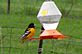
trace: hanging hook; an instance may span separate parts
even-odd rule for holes
[[[53,1],[51,0],[44,0],[47,1]]]

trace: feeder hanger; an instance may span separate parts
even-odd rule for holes
[[[53,1],[51,0],[44,0],[47,1]]]

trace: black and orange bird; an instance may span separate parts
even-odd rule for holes
[[[30,23],[26,29],[22,37],[21,36],[22,43],[23,43],[28,40],[29,40],[34,36],[35,32],[35,27],[34,23]]]

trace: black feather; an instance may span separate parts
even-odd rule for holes
[[[29,28],[35,28],[35,27],[34,23],[30,23],[26,29],[25,32],[29,30]]]

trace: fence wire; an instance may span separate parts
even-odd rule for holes
[[[20,38],[22,34],[23,33],[19,33],[21,32],[19,31],[23,29],[9,28],[3,28],[3,30],[1,30],[2,34],[3,35],[0,35],[1,38],[2,36],[2,39],[0,39],[0,48],[1,54],[31,54],[36,53],[37,54],[38,44],[39,41],[37,40],[31,42],[27,42],[23,44],[21,44],[20,39]],[[72,37],[73,38],[69,38],[62,40],[53,40],[55,39],[49,40],[44,40],[43,45],[43,54],[78,54],[76,53],[81,54],[82,49],[81,45],[82,46],[81,42],[82,43],[81,39],[74,38]],[[5,35],[4,31],[8,31],[7,32]],[[14,33],[14,30],[18,32]],[[77,51],[78,49],[78,53]]]

